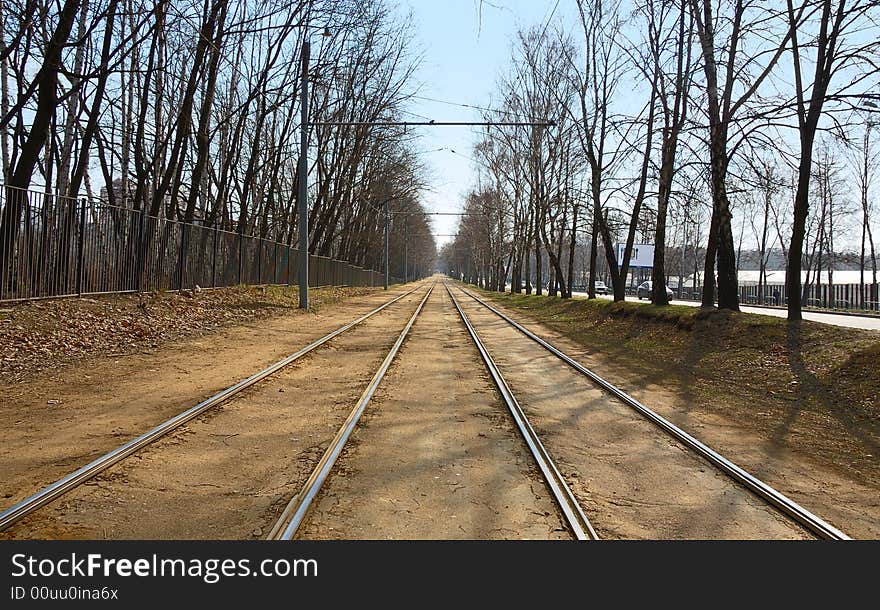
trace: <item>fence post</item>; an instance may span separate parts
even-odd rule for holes
[[[213,244],[212,269],[212,282],[211,284],[212,288],[216,287],[216,267],[218,251],[218,228],[216,223],[214,227]]]
[[[239,242],[238,247],[239,260],[238,263],[238,284],[245,283],[242,281],[243,249],[244,234],[240,232],[237,233]]]
[[[178,290],[182,291],[183,289],[184,270],[187,245],[188,230],[188,225],[184,224],[180,224],[176,225],[180,228],[180,251],[178,259],[177,279],[178,283]]]
[[[84,266],[84,240],[85,222],[87,198],[80,198],[81,206],[80,210],[78,243],[77,262],[77,277],[76,284],[78,297],[81,297],[83,293]]]
[[[258,257],[257,264],[257,278],[256,285],[260,285],[263,283],[262,272],[262,257],[264,245],[263,242],[263,238],[257,237],[257,247],[258,251],[257,256]]]
[[[288,239],[287,248],[287,286],[289,287],[291,284],[291,249],[290,242]]]

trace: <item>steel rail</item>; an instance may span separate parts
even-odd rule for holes
[[[421,288],[417,287],[394,298],[351,322],[320,338],[294,353],[237,383],[227,388],[87,464],[0,513],[0,531],[5,530],[17,521],[85,482],[104,470],[160,438],[206,411],[226,401],[238,393],[288,365]]]
[[[598,535],[581,508],[577,500],[529,422],[525,414],[475,330],[447,284],[446,289],[478,350],[504,401],[511,413],[520,431],[544,476],[573,533],[578,540],[599,540]]]
[[[433,282],[427,292],[374,375],[346,420],[340,428],[302,488],[289,502],[267,537],[268,540],[292,540],[309,511],[313,502],[369,402],[392,363],[415,321],[434,289]]]
[[[463,288],[459,288],[463,292],[501,318],[526,336],[540,345],[574,369],[587,377],[666,432],[676,440],[686,445],[734,480],[783,513],[821,538],[831,540],[850,540],[850,537],[769,485],[743,469],[621,390],[534,333],[530,331],[482,299]]]

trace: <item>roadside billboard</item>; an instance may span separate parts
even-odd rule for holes
[[[649,268],[653,267],[654,249],[654,244],[634,244],[633,247],[630,260],[630,268]],[[622,262],[625,244],[619,242],[616,247],[618,266],[620,266]]]

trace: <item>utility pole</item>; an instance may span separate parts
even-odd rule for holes
[[[389,201],[387,198],[384,203],[384,280],[384,289],[388,291],[389,261]]]
[[[408,220],[408,216],[404,216],[404,266],[405,270],[404,277],[404,283],[408,283]]]
[[[307,203],[308,145],[308,71],[310,55],[310,44],[306,34],[302,49],[302,65],[300,101],[301,105],[301,134],[299,168],[298,234],[299,242],[299,307],[307,310],[309,306],[308,285],[308,207]]]

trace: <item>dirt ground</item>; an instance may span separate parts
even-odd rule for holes
[[[741,394],[693,374],[680,377],[673,359],[665,355],[646,361],[641,354],[622,354],[632,345],[628,342],[608,348],[617,335],[611,324],[586,319],[576,322],[554,309],[545,313],[507,305],[509,299],[483,293],[493,299],[498,307],[580,362],[674,423],[852,537],[880,539],[880,493],[864,464],[878,464],[874,456],[859,461],[860,468],[843,468],[826,456],[839,450],[846,456],[848,448],[836,439],[842,432],[828,433],[828,426],[839,427],[839,418],[805,409],[777,412],[769,402],[775,397],[765,391],[763,398],[753,396],[755,387],[744,388]],[[649,328],[650,321],[633,322],[634,333],[641,323],[641,332],[665,336],[667,344],[678,342],[676,328]],[[743,369],[729,385],[735,386],[740,377],[748,377],[750,369]],[[608,335],[605,340],[589,341],[596,333]],[[823,429],[825,441],[821,453],[815,446],[823,440]],[[577,325],[590,327],[590,332],[581,332]]]
[[[0,429],[0,504],[8,506],[189,407],[278,360],[385,302],[390,296],[381,290],[359,290],[333,291],[333,303],[344,301],[344,306],[328,303],[307,314],[290,308],[273,309],[276,315],[180,339],[163,341],[156,347],[143,346],[131,353],[88,356],[80,353],[76,360],[47,369],[42,375],[30,374],[27,379],[0,384],[0,418],[8,424]],[[111,341],[98,330],[92,342],[99,344]],[[37,334],[35,320],[27,332]],[[319,289],[314,294],[319,303],[323,295]],[[405,291],[401,288],[391,290],[391,296]],[[19,323],[26,324],[21,313]]]
[[[421,298],[415,293],[225,403],[209,411],[0,534],[12,538],[153,539],[260,538],[267,533],[290,498],[300,488]],[[248,360],[248,368],[257,368],[249,352],[257,347],[257,341],[235,340],[237,351],[206,358],[200,367],[187,365],[196,377],[211,369],[210,379],[229,384],[228,372]],[[309,325],[308,337],[318,336],[354,318],[356,313],[389,298],[385,295],[372,295],[356,306],[327,312]],[[260,340],[288,344],[284,352],[292,351],[290,336],[284,332],[289,321],[280,321],[271,333],[258,329],[234,331],[259,333]],[[175,393],[177,399],[194,389],[188,385],[178,388],[171,382],[178,375],[171,371],[159,393]],[[124,419],[131,428],[148,416],[125,405],[111,412],[131,411]],[[125,397],[138,386],[114,386],[114,396]],[[101,422],[93,427],[98,432],[120,422]],[[305,331],[296,336],[295,346],[306,344]],[[26,481],[27,470],[22,468],[16,480]],[[276,353],[263,353],[263,359],[276,360]],[[80,439],[90,449],[95,438]],[[40,474],[48,476],[51,468],[42,467]],[[156,400],[143,400],[145,410]]]
[[[300,533],[306,538],[570,538],[555,506],[442,285],[438,285],[336,465]],[[314,467],[423,295],[420,290],[264,381],[200,417],[3,532],[0,538],[172,539],[191,538],[263,538]],[[5,384],[0,414],[11,424],[0,431],[0,494],[6,507],[143,431],[405,291],[403,287],[350,296],[315,312],[272,317],[166,343],[154,349],[112,358],[93,357],[63,366],[46,377]],[[464,296],[462,301],[537,430],[602,537],[610,538],[803,538],[805,534],[573,372]],[[857,537],[877,537],[877,495],[770,446],[715,413],[692,409],[671,389],[655,383],[633,388],[638,376],[542,326],[529,326],[669,418],[848,533]]]
[[[118,357],[148,351],[178,340],[208,334],[220,329],[261,320],[300,314],[298,288],[285,286],[234,286],[211,290],[100,295],[81,298],[63,298],[0,304],[0,385],[30,380],[37,380],[53,374],[61,366],[86,362],[91,357]],[[330,287],[310,290],[310,308],[317,310],[345,299],[375,293],[375,288]]]
[[[438,284],[412,329],[395,362],[380,385],[297,536],[308,539],[571,539],[559,512],[511,418],[505,408],[445,290]]]
[[[753,496],[632,411],[472,299],[456,290],[458,299],[552,457],[553,456],[601,538],[628,539],[797,539],[806,537],[804,532]]]

